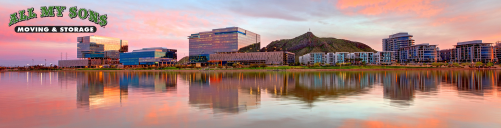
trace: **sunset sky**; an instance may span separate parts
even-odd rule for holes
[[[99,0],[71,1],[41,0],[2,0],[0,6],[0,66],[10,66],[31,64],[32,59],[35,59],[35,64],[43,64],[46,58],[48,63],[57,63],[62,52],[64,60],[66,52],[69,59],[76,59],[76,37],[81,36],[95,35],[115,37],[129,41],[129,51],[146,47],[165,47],[178,50],[178,58],[188,55],[188,35],[213,29],[236,26],[260,34],[262,48],[274,40],[293,38],[307,32],[309,28],[317,37],[335,37],[364,43],[376,50],[381,51],[381,40],[389,35],[400,32],[408,32],[415,37],[416,44],[425,43],[436,44],[442,49],[452,48],[459,41],[482,40],[491,44],[501,39],[501,0],[336,0],[212,0],[208,1],[182,0],[144,1],[129,1],[125,0],[103,2]],[[72,19],[68,18],[69,8],[75,6],[82,8],[91,9],[108,16],[108,25],[104,28],[98,27],[97,33],[89,34],[69,34],[65,33],[49,34],[36,34],[14,33],[14,27],[22,25],[96,25],[88,20],[82,20],[78,18]],[[31,7],[35,8],[38,18],[22,22],[9,27],[10,14]],[[40,6],[57,6],[67,6],[63,17],[40,18]]]

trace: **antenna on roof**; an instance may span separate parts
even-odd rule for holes
[[[309,28],[309,32],[311,32],[311,28]]]

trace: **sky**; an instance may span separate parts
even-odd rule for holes
[[[192,0],[181,0],[136,1],[128,0],[112,1],[90,0],[76,1],[38,0],[2,0],[0,4],[0,45],[0,66],[24,66],[31,63],[38,64],[51,63],[56,64],[61,58],[66,59],[76,59],[76,37],[94,35],[114,37],[129,41],[129,51],[149,47],[164,47],[178,50],[178,58],[188,55],[188,35],[217,28],[232,27],[239,27],[260,34],[262,48],[274,40],[294,38],[311,30],[317,37],[331,37],[361,42],[366,44],[378,51],[382,50],[382,39],[399,32],[407,32],[413,36],[417,44],[425,43],[436,44],[441,49],[452,48],[455,43],[463,41],[480,40],[489,43],[494,43],[501,40],[501,0],[495,0],[209,0],[200,1]],[[14,27],[22,25],[96,25],[98,31],[93,33],[14,33]],[[108,16],[108,24],[104,29],[89,21],[77,18],[69,19],[69,8],[74,6],[93,10]],[[9,27],[10,14],[31,7],[35,8],[38,18],[21,22]],[[40,6],[67,6],[63,17],[56,17],[40,18]]]

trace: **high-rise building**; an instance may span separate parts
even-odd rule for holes
[[[229,27],[225,28],[214,29],[211,31],[201,32],[188,36],[189,42],[189,56],[197,56],[201,54],[213,54],[217,52],[251,52],[255,51],[255,52],[259,51],[260,47],[260,35],[244,29],[237,27]]]
[[[452,61],[457,62],[485,62],[483,63],[490,62],[496,62],[497,60],[494,48],[491,43],[483,43],[482,40],[475,40],[473,41],[459,42],[454,46],[456,47],[451,50],[451,57]]]
[[[119,56],[116,56],[118,52],[122,53],[123,52],[128,52],[128,41],[117,38],[92,35],[90,36],[77,37],[77,58],[104,58],[119,59]],[[105,53],[109,53],[110,54],[105,54]]]
[[[152,48],[144,48],[139,50],[135,50],[131,52],[124,53],[120,53],[120,62],[124,65],[156,65],[175,64],[177,61],[177,50],[173,49],[169,49],[161,47],[156,47]]]
[[[91,35],[90,36],[77,37],[77,58],[87,58],[84,60],[59,60],[57,64],[61,67],[74,67],[78,68],[91,67],[95,67],[115,65],[119,64],[119,56],[121,52],[128,52],[128,41],[117,38]]]
[[[399,53],[400,59],[399,57],[399,62],[404,63],[402,62],[427,63],[435,62],[439,61],[439,57],[440,57],[438,52],[439,50],[437,46],[435,45],[430,45],[427,43],[423,43],[425,44],[411,45],[413,46],[402,47],[400,48]]]
[[[382,45],[383,51],[394,51],[395,56],[398,61],[399,59],[398,50],[403,47],[406,47],[414,45],[415,41],[411,38],[414,36],[408,34],[407,32],[400,32],[402,33],[397,33],[389,36],[389,38],[386,38],[382,40]]]

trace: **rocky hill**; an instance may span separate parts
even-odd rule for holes
[[[274,41],[265,47],[261,49],[262,52],[267,51],[287,51],[292,52],[296,54],[296,63],[298,60],[299,56],[312,52],[377,52],[367,45],[362,43],[343,39],[329,38],[322,38],[316,37],[312,32],[308,32],[292,39],[285,39]]]
[[[186,56],[182,58],[178,61],[178,64],[185,64],[189,63],[189,58],[190,57]]]

